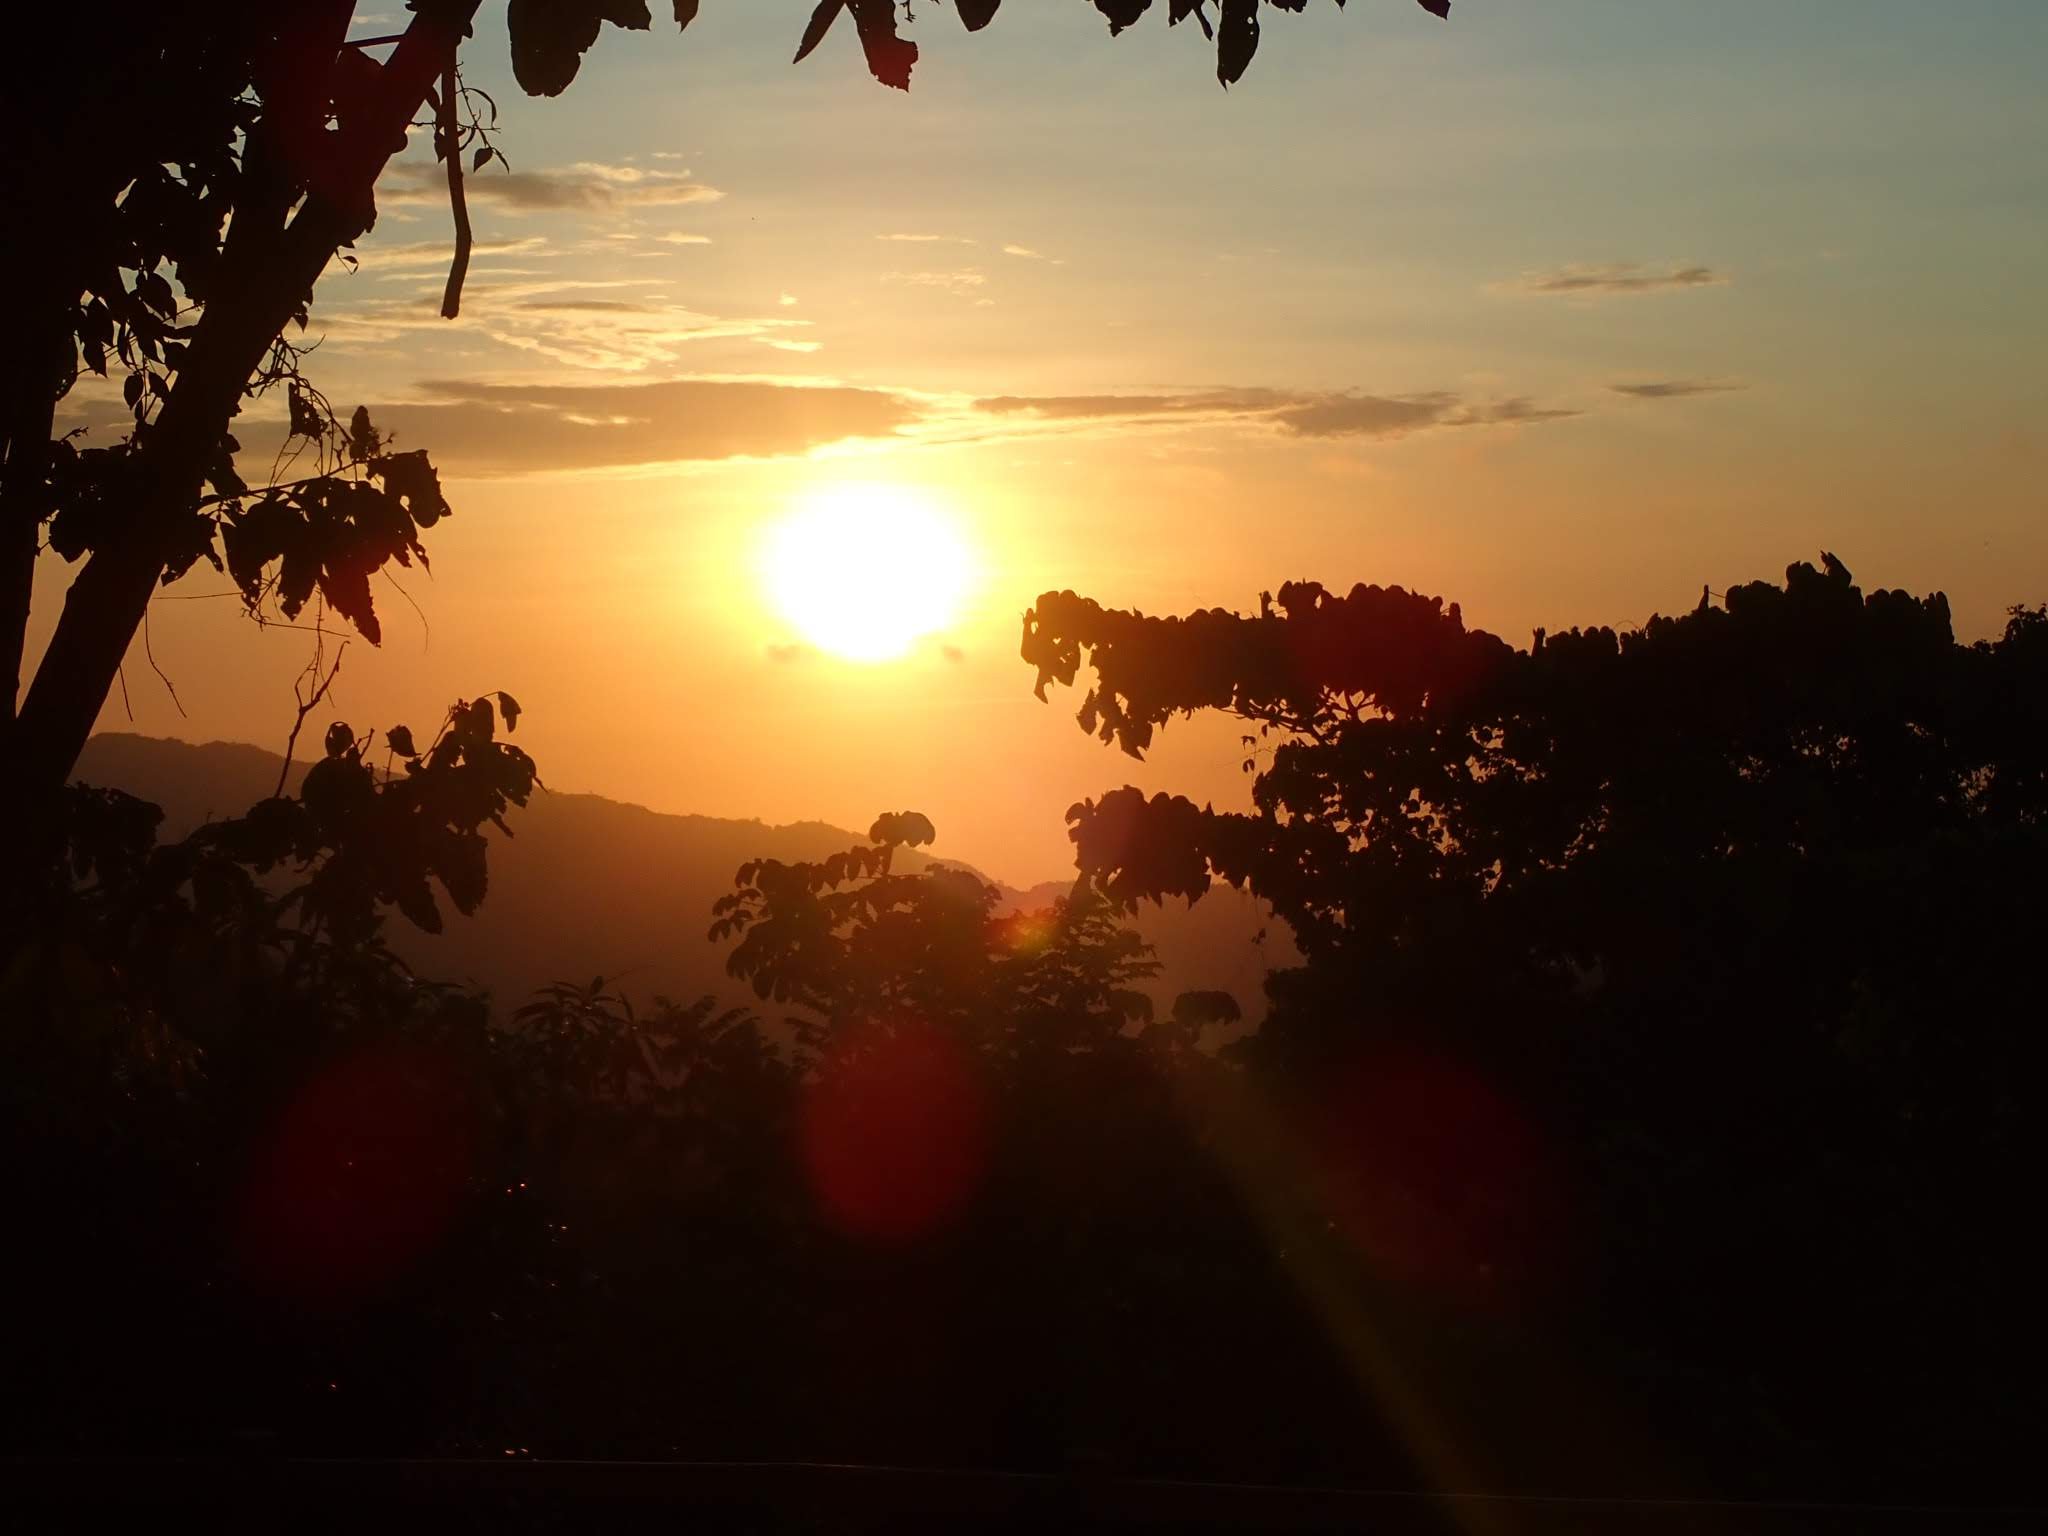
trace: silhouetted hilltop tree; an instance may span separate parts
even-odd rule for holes
[[[966,870],[936,865],[908,875],[894,870],[896,850],[933,841],[931,822],[915,812],[884,814],[870,830],[870,843],[817,863],[766,860],[741,866],[734,893],[717,902],[711,939],[737,941],[726,968],[764,999],[800,1006],[811,1016],[794,1019],[797,1039],[808,1048],[828,1047],[854,1028],[883,1019],[942,1027],[975,1049],[999,1056],[1096,1047],[1152,1020],[1152,1002],[1133,985],[1157,973],[1149,949],[1102,897],[1083,885],[1045,911],[998,914],[1000,890]]]
[[[1213,708],[1244,719],[1254,810],[1233,814],[1125,787],[1068,811],[1082,873],[1119,904],[1200,895],[1215,878],[1250,887],[1291,923],[1307,962],[1270,980],[1272,1012],[1241,1058],[1309,1133],[1311,1178],[1346,1244],[1412,1284],[1579,1314],[1588,1348],[1623,1357],[1695,1441],[1718,1413],[1810,1475],[1876,1476],[1932,1489],[1991,1453],[2018,1456],[2002,1404],[2038,1384],[2011,1354],[2029,1308],[2012,1224],[2040,1150],[2023,1097],[2043,1066],[2031,961],[2042,945],[2048,618],[2019,608],[1999,640],[1958,645],[1944,598],[1859,589],[1831,555],[1631,631],[1539,632],[1526,650],[1466,627],[1457,607],[1396,588],[1286,585],[1256,613],[1151,618],[1048,592],[1025,618],[1023,653],[1044,688],[1092,673],[1078,722],[1135,756],[1172,716]]]

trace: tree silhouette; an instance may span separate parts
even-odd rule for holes
[[[1151,1002],[1134,985],[1158,972],[1148,948],[1092,888],[1082,885],[1045,912],[996,913],[999,891],[970,871],[935,864],[911,875],[894,869],[898,849],[929,843],[935,834],[927,818],[915,812],[884,814],[871,827],[870,843],[817,863],[765,860],[741,866],[734,893],[717,902],[711,940],[736,942],[727,969],[762,998],[805,1010],[792,1020],[794,1038],[808,1051],[824,1050],[863,1025],[939,1027],[977,1051],[1001,1057],[1097,1048],[1152,1020]],[[1210,1007],[1220,1017],[1228,1002]]]
[[[1026,616],[1022,651],[1044,689],[1093,673],[1077,717],[1083,728],[1137,756],[1172,717],[1212,708],[1246,721],[1253,810],[1237,814],[1124,787],[1068,811],[1081,872],[1119,905],[1201,895],[1215,878],[1250,887],[1293,926],[1306,963],[1270,979],[1270,1015],[1238,1055],[1309,1133],[1332,1222],[1383,1271],[1494,1306],[1580,1307],[1585,1350],[1632,1356],[1666,1379],[1651,1395],[1705,1444],[1704,1416],[1773,1427],[1747,1454],[1868,1475],[1878,1444],[1893,1475],[1929,1488],[2007,1437],[1983,1423],[1983,1405],[2035,1387],[2005,1342],[2026,1310],[2008,1221],[2041,1150],[2012,1090],[2042,1069],[2029,958],[2046,937],[2037,895],[2048,810],[2043,774],[2048,618],[2017,608],[1999,640],[1956,644],[1945,598],[1860,590],[1833,555],[1633,630],[1538,631],[1527,650],[1466,627],[1457,606],[1395,588],[1286,585],[1250,616],[1215,610],[1157,619],[1050,592]]]

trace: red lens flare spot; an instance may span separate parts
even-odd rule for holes
[[[942,1032],[920,1025],[860,1030],[833,1053],[806,1094],[800,1128],[802,1159],[813,1193],[829,1221],[850,1235],[878,1242],[905,1242],[942,1226],[966,1205],[982,1175],[986,1146],[986,1098],[966,1052]]]
[[[243,1203],[242,1251],[253,1278],[281,1294],[314,1305],[344,1305],[378,1290],[425,1254],[443,1231],[469,1170],[460,1079],[432,1054],[402,1047],[380,1047],[327,1067],[300,1091],[259,1153]]]
[[[1341,1073],[1324,1104],[1318,1138],[1320,1169],[1333,1220],[1362,1253],[1387,1274],[1407,1284],[1471,1304],[1494,1304],[1549,1291],[1559,1278],[1566,1244],[1565,1203],[1557,1165],[1539,1129],[1479,1073],[1446,1057],[1417,1050],[1393,1050]]]

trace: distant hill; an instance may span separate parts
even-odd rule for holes
[[[774,826],[757,821],[665,814],[593,795],[543,792],[511,820],[514,838],[493,837],[488,898],[472,919],[451,913],[443,935],[424,935],[394,914],[386,930],[394,946],[421,975],[475,983],[514,1003],[545,982],[615,976],[634,997],[722,995],[735,1002],[752,998],[723,972],[725,950],[705,939],[712,902],[729,891],[735,870],[750,858],[816,859],[865,841],[863,834],[816,821]],[[90,739],[76,770],[79,781],[128,790],[165,808],[164,837],[180,837],[207,820],[238,814],[277,788],[281,758],[252,745],[220,742],[200,745],[111,732]],[[1183,990],[1229,990],[1253,1022],[1264,1013],[1262,981],[1268,965],[1293,965],[1298,957],[1286,929],[1260,902],[1222,885],[1192,907],[1147,908],[1135,920],[1165,967],[1150,989],[1162,1008]],[[1007,906],[1034,909],[1048,905],[1066,889],[1056,881],[1024,890],[1002,887]],[[294,789],[306,766],[302,761],[289,778]]]

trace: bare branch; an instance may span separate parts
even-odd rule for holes
[[[472,254],[473,234],[467,206],[461,158],[461,143],[457,113],[460,99],[456,70],[452,63],[442,74],[437,106],[437,133],[445,162],[455,234],[455,251],[444,292],[441,313],[444,319],[458,318],[462,289]]]
[[[300,681],[294,683],[295,697],[298,701],[296,718],[289,736],[274,798],[283,797],[297,741],[306,718],[319,706],[339,674],[347,646],[345,639],[325,680],[318,679],[317,670],[320,658],[317,650],[307,670],[318,683],[310,698],[304,697]]]

